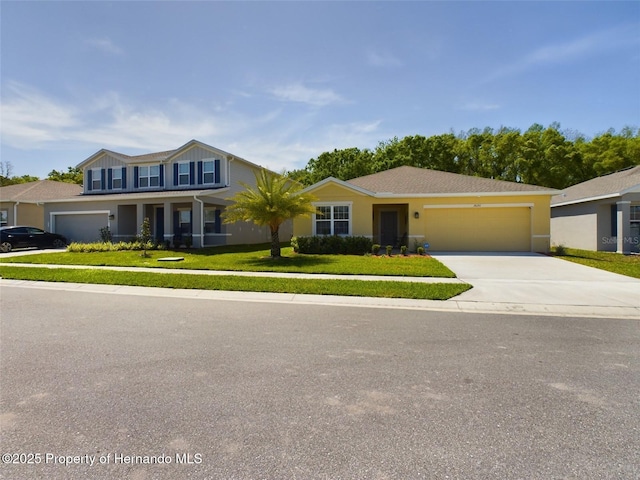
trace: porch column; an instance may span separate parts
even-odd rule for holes
[[[617,253],[629,254],[631,250],[630,235],[631,235],[630,228],[630,201],[618,201],[617,206]]]
[[[136,232],[138,235],[142,233],[141,230],[142,225],[144,220],[144,204],[140,203],[136,203]]]
[[[173,238],[174,228],[173,221],[172,202],[164,202],[163,206],[164,214],[164,242],[169,241],[173,245]]]

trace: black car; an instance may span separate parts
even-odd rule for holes
[[[6,253],[16,248],[24,248],[31,247],[44,248],[49,247],[60,248],[64,247],[68,244],[67,239],[63,236],[58,234],[47,232],[38,228],[26,226],[12,226],[8,227],[0,227],[0,251]]]

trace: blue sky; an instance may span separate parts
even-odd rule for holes
[[[31,174],[44,178],[52,169],[67,170],[103,147],[131,155],[174,149],[194,138],[275,170],[303,168],[309,159],[334,148],[374,148],[380,141],[417,134],[427,136],[476,128],[508,126],[525,130],[533,124],[559,122],[561,127],[592,136],[612,128],[640,125],[640,2],[209,2],[114,2],[1,1],[0,6],[1,30],[1,161],[13,164],[13,175]]]

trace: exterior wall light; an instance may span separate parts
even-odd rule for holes
[[[420,215],[418,211],[415,211],[414,213],[414,217],[415,219],[419,219]]]

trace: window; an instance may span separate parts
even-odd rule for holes
[[[180,232],[184,235],[191,235],[191,210],[179,210],[179,224]]]
[[[158,187],[160,183],[160,167],[157,165],[153,166],[143,166],[139,167],[138,172],[138,184],[140,188]]]
[[[631,222],[640,222],[640,205],[634,205],[630,207],[630,218]]]
[[[8,210],[0,210],[0,226],[7,226],[8,224]]]
[[[322,205],[317,206],[318,212],[315,216],[315,235],[349,235],[351,230],[350,225],[350,205]]]
[[[102,188],[102,169],[98,168],[94,169],[92,169],[91,178],[91,190],[101,190]]]
[[[122,187],[122,169],[120,168],[113,168],[111,174],[111,183],[112,181],[111,188],[114,189],[121,189]]]
[[[216,233],[216,208],[204,208],[204,233]]]
[[[203,161],[203,184],[211,184],[215,183],[215,166],[214,161]]]
[[[178,185],[190,185],[190,163],[178,163]]]

